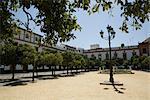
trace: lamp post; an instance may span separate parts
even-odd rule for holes
[[[115,38],[115,32],[112,27],[108,25],[107,27],[108,35],[107,37],[102,36],[105,34],[104,33],[101,29],[100,36],[101,34],[101,38],[106,39],[104,40],[108,40],[109,44],[109,61],[110,75],[109,82],[114,83],[113,73],[113,69],[111,59],[111,40]]]

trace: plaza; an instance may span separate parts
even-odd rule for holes
[[[59,77],[55,79],[38,80],[34,83],[29,82],[25,85],[9,86],[0,86],[0,91],[1,97],[0,95],[0,100],[121,100],[149,100],[150,98],[150,94],[149,96],[150,90],[150,75],[148,72],[138,71],[132,71],[136,74],[114,74],[114,77],[115,81],[119,81],[123,83],[125,85],[121,86],[117,86],[113,87],[112,85],[101,85],[99,84],[100,82],[108,80],[109,75],[107,74],[99,74],[99,71],[92,71],[94,72],[89,72],[81,73],[77,75],[70,77]]]
[[[1,6],[0,11],[0,83],[0,100],[150,100],[150,22],[149,24],[150,16],[150,0],[1,0],[0,3]]]

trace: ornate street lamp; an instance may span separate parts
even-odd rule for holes
[[[108,25],[107,27],[108,35],[109,36],[104,37],[104,32],[101,30],[100,34],[101,38],[106,39],[104,40],[108,40],[109,44],[109,61],[110,75],[109,82],[114,83],[113,73],[113,69],[111,59],[111,40],[115,38],[115,32],[112,27]]]

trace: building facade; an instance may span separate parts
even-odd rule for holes
[[[41,48],[39,48],[42,41],[43,36],[35,33],[33,32],[28,31],[22,28],[18,28],[17,34],[14,36],[14,41],[18,44],[27,44],[32,46],[36,48],[37,51],[41,51]]]
[[[139,48],[140,56],[150,56],[150,37],[148,38],[144,41],[141,43],[139,43]]]
[[[78,48],[71,46],[63,44],[54,46],[52,46],[48,44],[42,44],[42,42],[43,36],[33,32],[28,31],[22,28],[18,28],[18,34],[14,36],[14,41],[18,44],[27,44],[32,46],[35,47],[38,52],[45,51],[43,50],[48,50],[60,52],[64,52],[66,51],[79,53],[85,55],[89,58],[93,56],[94,56],[98,59],[101,59],[102,61],[106,59],[109,59],[109,48],[100,48],[98,44],[91,45],[91,48],[87,50],[85,50],[82,48]],[[122,58],[126,60],[129,60],[133,55],[142,56],[150,56],[150,37],[145,40],[137,45],[132,46],[116,47],[112,47],[112,54],[111,52],[112,59],[115,58]],[[1,69],[6,70],[10,70],[10,66],[2,66],[4,65],[0,66],[0,71]],[[16,70],[23,70],[23,67],[21,65],[17,65],[16,68]],[[32,65],[28,65],[28,70],[32,70]],[[46,68],[44,69],[49,69],[47,68]]]
[[[122,48],[120,47],[112,47],[111,55],[112,59],[115,58],[122,58],[128,60],[134,55],[139,55],[139,50],[137,45],[135,46],[126,46]],[[98,48],[94,49],[84,50],[84,55],[87,55],[88,59],[89,58],[94,55],[97,59],[98,59],[98,58],[102,60],[109,59],[109,48]]]

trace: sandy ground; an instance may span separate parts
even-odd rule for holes
[[[121,82],[125,85],[121,86],[117,86],[115,87],[119,90],[117,91],[116,92],[113,86],[100,85],[99,83],[108,80],[108,74],[98,74],[98,71],[95,72],[91,72],[85,73],[71,77],[60,77],[57,79],[39,80],[38,79],[36,83],[28,83],[27,85],[19,86],[0,86],[0,100],[150,100],[150,73],[138,71],[135,71],[135,74],[120,74],[114,75],[115,80]]]

